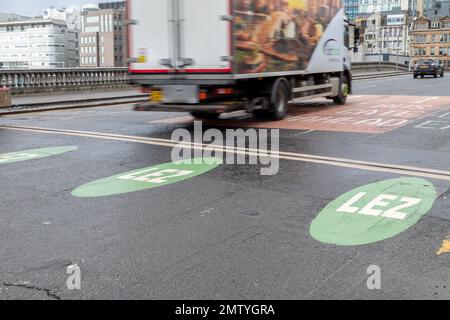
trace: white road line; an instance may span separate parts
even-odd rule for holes
[[[136,105],[136,102],[130,102],[126,103],[114,105],[106,105],[91,107],[70,108],[64,109],[52,109],[44,110],[40,111],[32,108],[29,109],[30,112],[22,113],[15,113],[5,114],[0,117],[4,118],[9,117],[18,117],[39,115],[40,117],[43,113],[45,117],[53,117],[53,114],[47,116],[46,113],[54,112],[59,113],[71,113],[79,112],[82,108],[86,112],[93,112],[99,109],[109,109],[130,106]],[[130,109],[129,111],[136,112]],[[129,112],[127,111],[120,111],[123,112]],[[26,110],[25,108],[21,110]]]
[[[419,101],[413,102],[416,104],[422,104],[429,101],[433,100],[437,100],[440,98],[435,96],[434,97],[430,97],[423,99]]]
[[[314,132],[316,130],[306,130],[308,131],[301,132],[294,135],[291,137],[294,137],[310,133]]]
[[[64,135],[119,141],[129,142],[169,147],[181,146],[185,148],[196,150],[205,150],[220,151],[228,153],[252,155],[255,156],[269,157],[287,160],[306,162],[371,171],[397,174],[402,175],[415,176],[450,181],[450,171],[437,170],[433,169],[392,164],[362,161],[350,159],[340,158],[299,153],[267,150],[263,149],[241,148],[195,143],[184,143],[167,139],[141,137],[88,131],[66,130],[48,128],[21,126],[11,126],[5,125],[0,127],[1,129]]]

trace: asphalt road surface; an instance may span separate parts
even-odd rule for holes
[[[167,171],[179,176],[170,184],[155,180],[162,177],[148,168],[153,188],[144,188],[146,181],[131,181],[138,176],[126,173],[172,162],[171,134],[179,127],[193,133],[193,120],[189,115],[180,113],[137,113],[128,105],[0,117],[0,299],[387,299],[450,299],[450,293],[450,102],[450,76],[412,80],[412,75],[355,81],[353,95],[346,106],[335,106],[324,99],[292,106],[288,119],[278,122],[258,121],[241,113],[229,114],[218,120],[203,123],[203,129],[218,128],[223,134],[227,128],[280,128],[279,151],[279,172],[274,175],[260,175],[264,164],[223,164],[210,167],[200,174],[183,176],[183,172]],[[396,215],[377,216],[395,196],[374,203],[351,201],[339,212],[332,208],[335,199],[356,189],[358,197],[395,193],[404,203]],[[405,178],[394,186],[366,185],[400,178]],[[122,177],[110,183],[98,180],[117,175]],[[327,207],[334,211],[328,216],[321,211]],[[73,147],[65,149],[34,150],[55,147]]]

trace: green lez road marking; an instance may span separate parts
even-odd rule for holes
[[[71,151],[77,150],[79,148],[75,146],[62,146],[60,147],[54,147],[34,149],[17,152],[8,153],[0,154],[0,164],[5,164],[23,161],[42,158],[58,155]]]
[[[431,183],[419,178],[397,178],[378,182],[362,186],[342,195],[327,205],[310,224],[310,233],[313,238],[324,243],[351,246],[368,244],[390,238],[406,230],[417,223],[423,215],[430,211],[437,196],[435,189]]]
[[[186,180],[193,177],[203,174],[213,169],[222,164],[222,160],[217,158],[208,158],[198,159],[198,158],[188,162],[172,162],[140,169],[129,172],[123,173],[89,183],[79,187],[72,192],[72,195],[76,197],[99,197],[115,195],[139,191],[158,187]]]

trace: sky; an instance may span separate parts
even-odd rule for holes
[[[66,7],[70,5],[76,5],[80,6],[84,4],[89,3],[110,2],[105,0],[102,1],[98,0],[0,0],[0,13],[13,13],[21,15],[29,16],[33,16],[40,15],[43,8],[49,8],[53,6],[56,8]]]

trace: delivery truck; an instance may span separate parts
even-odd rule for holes
[[[195,118],[206,119],[217,118],[223,113],[241,110],[277,120],[286,117],[289,104],[317,98],[331,99],[337,104],[344,104],[351,91],[352,81],[349,55],[345,41],[347,25],[341,0],[128,0],[129,60],[129,71],[132,83],[140,85],[143,91],[149,94],[149,100],[136,106],[136,111],[165,111],[190,112]]]

